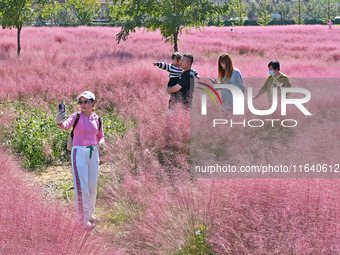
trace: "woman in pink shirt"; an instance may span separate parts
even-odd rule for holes
[[[86,226],[91,227],[96,220],[93,215],[95,207],[97,190],[97,183],[99,168],[99,151],[104,150],[104,140],[103,129],[100,117],[94,112],[95,100],[95,95],[89,91],[85,91],[77,97],[81,110],[80,114],[76,112],[72,114],[64,121],[65,117],[65,113],[61,112],[57,114],[56,122],[61,129],[70,129],[74,124],[78,115],[79,117],[76,127],[74,129],[73,145],[71,154],[73,179],[75,194],[75,199],[80,218]]]
[[[332,23],[333,23],[331,19],[329,19],[327,23],[327,24],[329,27],[329,29],[332,29]]]

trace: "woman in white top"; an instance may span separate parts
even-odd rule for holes
[[[243,79],[239,70],[233,67],[233,64],[231,59],[229,55],[225,53],[221,55],[220,54],[218,61],[218,83],[223,84],[227,84],[236,86],[241,89],[244,94],[245,88],[243,80]],[[232,109],[233,105],[233,98],[232,94],[229,89],[222,89],[222,108],[225,109]]]

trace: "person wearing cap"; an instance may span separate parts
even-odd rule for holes
[[[62,129],[70,129],[74,124],[79,115],[79,119],[74,130],[73,145],[71,154],[73,179],[76,205],[80,218],[86,226],[91,227],[96,220],[93,215],[95,207],[97,191],[97,184],[99,168],[99,151],[104,150],[104,144],[103,125],[100,124],[102,119],[94,112],[95,100],[95,95],[89,91],[83,91],[77,98],[81,111],[80,113],[75,112],[66,119],[65,112],[59,112],[56,118],[57,125]]]

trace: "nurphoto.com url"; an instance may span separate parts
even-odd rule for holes
[[[222,173],[253,173],[265,175],[268,174],[278,173],[280,174],[285,173],[289,174],[294,173],[305,173],[309,175],[314,174],[312,173],[319,174],[332,173],[340,175],[340,164],[323,164],[307,164],[295,165],[297,164],[283,165],[284,164],[276,165],[269,164],[253,165],[252,166],[246,165],[237,166],[231,165],[218,165],[220,164],[205,166],[194,166],[194,174],[203,174],[210,175]]]

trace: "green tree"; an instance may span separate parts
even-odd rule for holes
[[[289,2],[283,1],[279,1],[279,3],[278,4],[274,6],[274,10],[280,14],[281,24],[282,26],[283,24],[283,19],[288,18],[290,15],[292,10],[291,9],[291,4]]]
[[[77,19],[74,14],[71,7],[66,3],[68,2],[64,2],[61,6],[60,11],[59,9],[56,15],[56,19],[59,24],[67,25],[68,24],[75,24],[77,21]]]
[[[239,19],[236,19],[236,24],[240,26],[243,26],[245,21],[246,20],[244,20],[247,15],[247,5],[241,0],[235,0],[231,5],[231,12]]]
[[[296,14],[295,19],[294,19],[296,24],[303,24],[304,22],[304,17],[303,19],[305,9],[304,2],[302,0],[298,0],[297,2],[296,0],[295,7],[295,12]]]
[[[324,8],[325,15],[326,17],[323,18],[325,18],[327,17],[327,21],[328,20],[332,18],[334,18],[334,15],[335,17],[337,12],[336,8],[336,4],[335,0],[325,0],[321,1],[324,7],[323,10]]]
[[[305,12],[309,15],[307,16],[315,19],[319,19],[326,23],[328,20],[334,18],[337,14],[337,4],[336,0],[323,0],[319,1],[315,0],[311,0],[306,4],[305,8]]]
[[[209,20],[214,18],[227,12],[228,8],[228,4],[219,5],[215,5],[211,2],[207,0],[146,0],[142,1],[138,0],[132,0],[128,1],[122,0],[113,0],[113,2],[110,6],[111,16],[117,21],[122,21],[123,23],[121,31],[115,36],[119,44],[121,40],[125,41],[131,32],[135,32],[136,28],[144,27],[147,31],[154,31],[159,29],[166,41],[174,45],[174,50],[178,51],[179,34],[184,30],[188,32],[190,28],[199,28],[208,24]]]
[[[21,31],[25,23],[31,21],[34,15],[33,3],[39,4],[41,1],[29,0],[0,0],[0,8],[2,28],[5,29],[7,28],[11,29],[13,28],[17,29],[17,55],[20,56],[21,46]]]
[[[247,2],[247,16],[249,20],[254,20],[256,18],[257,12],[257,4],[256,2],[252,0],[252,1]]]
[[[89,25],[99,11],[101,4],[101,2],[97,0],[68,0],[68,5],[73,9],[74,13],[78,20],[80,24],[85,25]]]
[[[257,12],[258,16],[258,19],[257,23],[262,26],[268,26],[271,20],[271,14],[273,10],[273,7],[271,3],[267,0],[260,0],[258,4]]]
[[[305,9],[308,14],[309,18],[318,19],[322,19],[323,13],[322,9],[322,5],[320,1],[318,0],[310,0],[306,5]]]
[[[57,24],[57,16],[59,12],[60,12],[62,8],[62,4],[58,3],[60,2],[56,0],[52,0],[50,1],[44,2],[44,3],[36,7],[35,9],[37,13],[37,16],[39,16],[46,21],[45,22],[45,23],[49,22],[52,26],[53,25]]]

